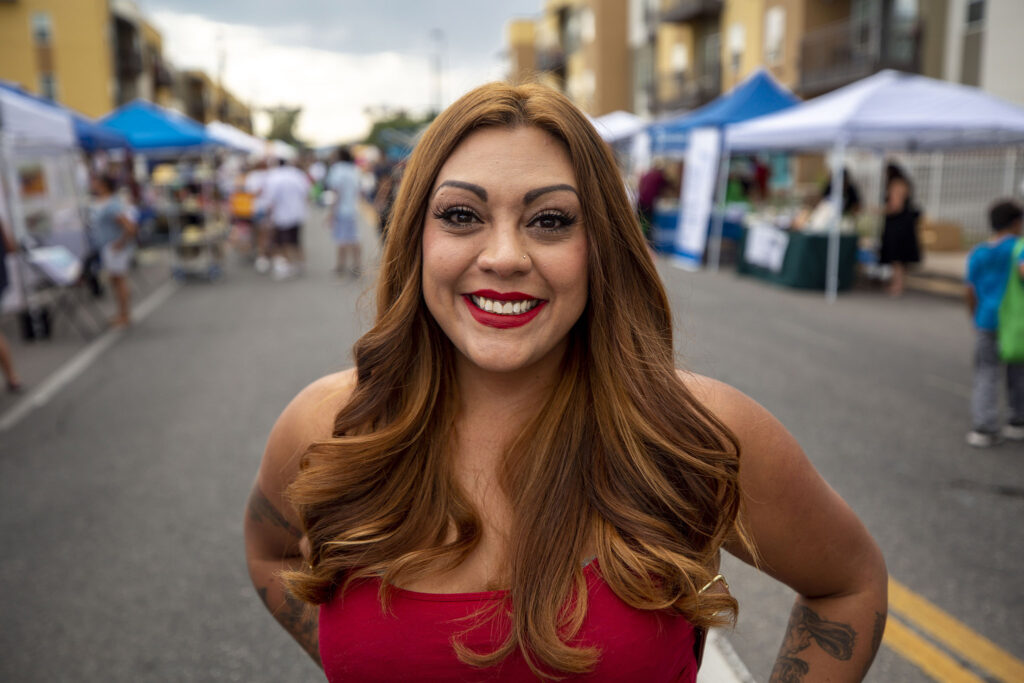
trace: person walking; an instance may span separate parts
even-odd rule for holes
[[[341,275],[345,273],[347,263],[351,262],[351,273],[355,278],[361,275],[361,249],[358,232],[358,207],[360,184],[360,172],[349,149],[343,146],[335,153],[335,159],[327,173],[325,185],[334,195],[329,212],[332,237],[337,247],[337,258],[335,272]]]
[[[879,253],[879,263],[892,265],[892,276],[888,292],[892,297],[902,296],[905,286],[905,277],[907,265],[920,262],[920,250],[917,232],[917,228],[920,212],[914,204],[912,184],[904,171],[894,163],[888,163],[886,170],[886,212]]]
[[[303,261],[301,246],[301,231],[307,217],[309,196],[312,184],[308,176],[297,167],[286,162],[282,162],[268,172],[262,189],[261,202],[267,209],[268,217],[273,229],[273,277],[278,280],[288,279],[300,273]]]
[[[968,445],[979,448],[990,447],[998,443],[1000,435],[1011,440],[1024,440],[1024,363],[1002,363],[998,346],[999,309],[1009,278],[1015,274],[1024,278],[1024,253],[1014,260],[1014,249],[1021,235],[1024,210],[1017,202],[1006,200],[994,204],[989,213],[990,225],[993,233],[990,239],[972,249],[968,257],[966,300],[976,331],[971,409],[973,427],[966,437]],[[1005,371],[1011,419],[1000,430],[999,385],[1001,376]]]
[[[94,247],[100,251],[102,269],[106,274],[114,291],[117,305],[117,315],[110,321],[113,327],[125,327],[131,323],[131,293],[127,278],[134,252],[134,241],[137,230],[135,211],[119,195],[117,181],[110,175],[93,176],[92,186],[95,202],[92,208],[92,223],[90,232]]]
[[[0,300],[1,302],[8,282],[8,276],[6,266],[6,256],[8,252],[13,253],[17,251],[16,242],[6,226],[2,192],[0,192]],[[0,371],[4,376],[7,392],[16,393],[22,391],[23,387],[21,380],[14,366],[9,344],[0,330]]]

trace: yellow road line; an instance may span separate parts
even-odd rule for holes
[[[933,679],[942,683],[984,683],[984,680],[965,668],[951,657],[917,634],[901,622],[890,617],[886,626],[883,643],[916,666]]]
[[[889,578],[889,607],[899,613],[954,652],[1005,681],[1024,681],[1024,663],[1014,657],[996,645],[895,580]],[[889,637],[886,630],[886,642]]]

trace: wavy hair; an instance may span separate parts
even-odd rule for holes
[[[426,131],[409,159],[395,207],[378,283],[376,324],[354,346],[358,380],[350,399],[335,416],[333,438],[311,445],[288,492],[311,543],[311,567],[284,576],[294,596],[321,605],[359,578],[380,577],[382,606],[388,606],[388,586],[459,565],[479,542],[481,525],[474,507],[456,483],[447,457],[458,401],[452,345],[426,308],[421,291],[422,233],[429,196],[441,166],[466,136],[483,127],[537,126],[562,142],[573,165],[588,246],[588,303],[572,330],[556,385],[504,457],[500,481],[515,511],[507,563],[509,633],[494,652],[473,652],[456,636],[452,643],[461,661],[480,667],[496,664],[518,648],[536,674],[547,677],[592,670],[601,652],[572,644],[587,611],[587,589],[580,561],[589,544],[595,544],[602,577],[621,600],[638,609],[674,611],[701,628],[733,621],[738,604],[728,593],[700,593],[699,588],[712,579],[720,547],[728,537],[747,538],[739,527],[739,447],[736,438],[688,389],[676,374],[670,307],[611,153],[584,115],[564,96],[544,86],[492,83],[468,92],[439,116]]]

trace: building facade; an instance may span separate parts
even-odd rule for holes
[[[61,102],[89,116],[96,117],[105,114],[115,106],[117,90],[114,55],[111,50],[112,22],[107,0],[78,0],[71,2],[56,0],[15,0],[0,3],[0,78],[14,82],[32,93]]]
[[[631,60],[627,37],[627,3],[623,0],[547,0],[541,18],[533,22],[532,37],[524,19],[512,22],[508,28],[509,44],[507,49],[510,65],[510,77],[513,81],[536,80],[564,92],[589,114],[597,116],[616,110],[632,109],[631,76]],[[528,49],[532,38],[533,50]]]
[[[163,40],[159,31],[146,20],[133,0],[0,0],[0,78],[16,83],[28,91],[60,103],[91,117],[103,116],[118,106],[139,98],[182,112],[204,123],[219,118],[246,131],[251,131],[251,112],[248,107],[200,71],[177,72],[163,56]]]
[[[977,85],[1006,99],[1024,104],[1024,79],[1015,78],[1014,32],[1024,25],[1024,3],[1020,0],[615,0],[546,0],[541,18],[534,23],[533,52],[526,50],[531,40],[525,27],[516,28],[514,45],[510,34],[510,53],[528,55],[538,79],[567,93],[590,114],[611,110],[596,95],[612,79],[628,91],[627,108],[638,114],[653,117],[693,109],[709,102],[763,66],[781,82],[806,100],[888,68]],[[608,61],[623,59],[629,68],[596,67],[596,55],[617,55]],[[604,26],[624,22],[625,30],[605,31]],[[525,65],[525,57],[512,57],[513,64]],[[625,53],[612,42],[626,42]]]

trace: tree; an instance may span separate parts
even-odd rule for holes
[[[302,107],[295,107],[277,106],[266,110],[271,118],[271,124],[268,139],[280,140],[297,147],[305,147],[304,143],[295,136],[295,129],[299,117],[302,111]]]
[[[432,121],[435,115],[431,113],[419,117],[413,116],[404,110],[392,110],[385,109],[374,111],[369,109],[366,113],[375,119],[365,142],[385,149],[395,143],[397,139],[407,139],[411,143],[416,133],[424,126]]]

